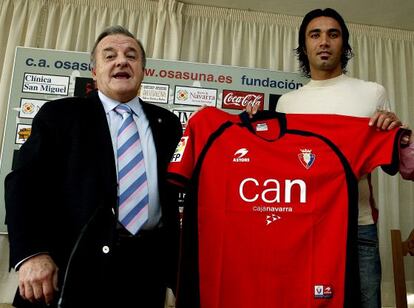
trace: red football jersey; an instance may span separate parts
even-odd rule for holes
[[[177,299],[177,308],[203,308],[356,307],[359,300],[359,282],[357,244],[357,182],[359,177],[381,164],[397,170],[398,162],[397,140],[401,130],[380,132],[368,127],[368,119],[326,115],[288,115],[272,112],[262,112],[251,121],[245,113],[239,118],[214,108],[205,108],[190,119],[182,140],[169,167],[169,178],[187,188],[184,210],[182,256]],[[331,130],[324,137],[324,128]],[[318,126],[317,133],[312,131]]]

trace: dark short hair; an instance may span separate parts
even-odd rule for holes
[[[305,43],[306,39],[306,29],[309,23],[314,19],[318,17],[330,17],[336,20],[339,24],[341,28],[343,43],[343,48],[341,58],[341,67],[343,72],[346,73],[346,68],[348,61],[353,57],[352,49],[349,43],[349,31],[342,16],[335,10],[330,8],[324,9],[316,9],[309,12],[305,15],[300,26],[299,32],[299,36],[298,40],[299,46],[295,50],[298,59],[301,72],[307,77],[310,77],[310,70],[309,61],[305,51],[306,51],[306,47]]]
[[[95,56],[97,46],[102,39],[108,36],[113,35],[121,34],[122,35],[133,38],[137,43],[141,50],[141,58],[143,69],[145,68],[146,62],[146,54],[142,44],[132,33],[125,28],[119,25],[115,26],[112,26],[107,28],[100,34],[96,40],[92,50],[90,58],[91,62],[93,68],[94,67],[96,63],[96,54]]]

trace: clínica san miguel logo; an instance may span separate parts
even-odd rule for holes
[[[298,153],[298,158],[302,165],[307,169],[309,169],[313,164],[316,158],[315,154],[312,153],[312,150],[308,149],[300,149],[301,153],[299,155]]]

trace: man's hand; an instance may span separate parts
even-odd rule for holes
[[[58,290],[57,286],[58,278],[58,274],[57,276],[58,269],[51,257],[47,254],[39,254],[28,259],[19,267],[19,291],[21,296],[25,299],[33,303],[38,302],[44,302],[48,305],[52,303],[54,296],[54,292]]]
[[[383,110],[379,110],[370,118],[369,125],[370,126],[375,126],[380,130],[391,130],[397,127],[403,126],[402,125],[402,123],[397,116],[392,112]]]
[[[247,105],[245,109],[245,110],[249,115],[250,119],[251,118],[257,113],[259,109],[259,105],[257,104],[253,105],[251,104],[247,104]]]
[[[408,125],[403,125],[397,116],[393,112],[382,110],[377,110],[371,118],[370,117],[369,126],[376,126],[378,130],[391,130],[397,127],[405,128],[409,130]],[[401,146],[407,146],[414,141],[414,137],[412,135],[410,130],[409,132],[401,137]]]

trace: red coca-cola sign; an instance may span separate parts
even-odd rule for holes
[[[222,108],[229,109],[244,110],[248,104],[254,106],[259,105],[259,110],[263,110],[264,106],[264,93],[250,92],[239,91],[231,90],[223,90],[222,103]]]

